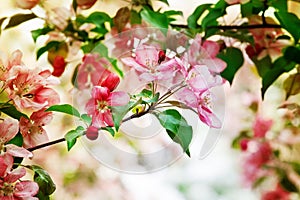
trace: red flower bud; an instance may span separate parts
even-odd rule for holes
[[[89,126],[87,130],[86,131],[86,137],[91,140],[96,140],[98,137],[98,128],[97,128],[93,126]]]

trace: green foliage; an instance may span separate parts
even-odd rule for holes
[[[288,60],[290,60],[299,64],[300,64],[300,49],[299,45],[298,47],[292,46],[290,46],[286,48],[284,52],[284,57]]]
[[[199,19],[206,10],[212,6],[212,4],[201,4],[203,5],[199,5],[190,16],[189,16],[187,20],[188,26],[190,28],[195,29],[199,27],[198,23],[197,23]]]
[[[221,76],[227,80],[231,83],[232,83],[233,79],[235,74],[243,64],[244,62],[244,58],[242,53],[240,49],[234,47],[230,47],[223,50],[223,51],[219,53],[217,57],[222,59],[223,60],[227,63],[227,66],[223,72],[221,72]]]
[[[280,11],[287,12],[288,9],[287,0],[269,0],[268,2],[270,6],[274,7],[276,10]]]
[[[169,23],[167,16],[159,12],[156,12],[146,7],[144,7],[144,8],[141,12],[141,16],[144,20],[152,25],[161,29],[162,31],[162,32],[166,33],[167,29],[168,29]]]
[[[28,21],[37,17],[34,13],[29,13],[31,14],[17,14],[11,17],[10,18],[8,23],[5,27],[5,29],[11,28],[21,24],[22,23]]]
[[[300,24],[300,19],[293,13],[285,12],[281,11],[279,12],[275,12],[275,15],[276,17],[279,21],[282,27],[286,29],[293,37],[294,39],[294,43],[297,44],[299,40],[300,36],[300,28],[299,30]]]
[[[262,90],[261,88],[262,97],[264,97],[264,95],[269,86],[282,74],[291,70],[295,67],[296,63],[288,60],[286,59],[282,56],[283,57],[280,57],[273,63],[272,68],[265,73],[262,78]]]
[[[74,116],[80,118],[80,114],[78,110],[72,106],[68,104],[64,104],[60,105],[54,105],[48,108],[46,111],[51,111],[60,112]]]
[[[133,10],[129,11],[131,12],[130,17],[130,24],[141,24],[142,21],[140,13],[136,12],[138,11]]]
[[[112,112],[113,119],[114,123],[114,128],[115,126],[116,131],[118,131],[123,119],[127,113],[142,102],[142,101],[141,97],[139,100],[135,101],[130,101],[127,105],[121,106],[115,106],[111,108]]]
[[[164,3],[169,6],[168,0],[157,0]]]
[[[34,41],[35,43],[37,39],[37,38],[42,35],[44,35],[48,33],[53,30],[53,29],[47,26],[46,27],[39,29],[38,29],[31,31],[32,37]]]
[[[287,175],[287,174],[284,173],[281,177],[280,184],[283,188],[289,192],[298,192],[297,186],[292,182],[291,181]]]
[[[169,109],[159,113],[154,114],[158,119],[160,123],[166,130],[168,134],[174,142],[178,143],[182,147],[183,151],[187,153],[188,156],[190,156],[189,151],[189,146],[191,142],[192,138],[193,130],[192,128],[178,111],[173,109]]]
[[[10,144],[14,144],[20,147],[23,145],[23,137],[21,133],[19,131],[18,134],[7,143]]]
[[[115,130],[111,127],[102,127],[101,130],[104,130],[108,132],[114,137],[115,135]]]
[[[246,42],[251,44],[254,45],[254,40],[252,36],[249,32],[243,30],[239,31],[227,30],[223,31],[218,31],[214,34],[219,35],[229,37],[237,39],[241,42]]]
[[[254,57],[252,60],[255,64],[257,71],[260,76],[260,77],[264,77],[264,76],[272,67],[272,61],[270,56],[268,55],[258,60],[257,57]]]
[[[11,117],[15,119],[20,120],[21,117],[24,116],[22,117],[28,118],[28,116],[21,112],[17,110],[15,106],[13,104],[5,103],[0,103],[0,112],[2,112]]]
[[[101,35],[105,35],[108,31],[105,26],[106,21],[107,22],[111,25],[112,25],[113,21],[111,17],[107,14],[103,12],[94,12],[88,16],[85,21],[85,22],[94,24],[96,27],[90,31],[92,31],[98,33]]]
[[[300,73],[295,73],[297,74],[293,74],[288,77],[284,82],[283,87],[286,92],[286,98],[287,100],[290,96],[299,94],[300,92]]]
[[[50,195],[56,190],[56,186],[50,176],[47,171],[46,171],[40,167],[35,165],[31,165],[30,168],[31,169],[34,171],[34,180],[39,186],[39,192],[37,196],[40,198],[38,199],[49,199],[49,195]]]
[[[70,130],[69,133],[68,131],[64,137],[67,142],[67,147],[68,151],[70,151],[72,147],[76,144],[77,138],[78,138],[84,135],[85,134],[85,130],[82,126],[78,126],[75,130]]]
[[[45,53],[49,50],[53,48],[58,49],[58,48],[62,42],[56,41],[50,41],[50,42],[45,45],[45,46],[40,48],[37,52],[37,58],[38,60],[40,56]]]
[[[104,44],[100,43],[99,43],[93,48],[92,52],[96,52],[96,53],[100,54],[101,57],[105,57],[111,64],[113,68],[118,74],[118,75],[122,77],[124,76],[123,72],[121,68],[119,68],[117,61],[117,59],[111,58],[108,53],[108,49]]]

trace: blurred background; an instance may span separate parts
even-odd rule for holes
[[[199,159],[199,150],[205,131],[197,130],[198,139],[193,142],[191,152],[193,157],[189,158],[184,155],[176,162],[170,166],[156,172],[140,175],[136,175],[118,172],[101,164],[79,143],[68,153],[64,144],[60,144],[40,150],[35,151],[33,162],[42,166],[49,172],[57,186],[56,191],[51,199],[64,200],[96,200],[163,200],[167,199],[178,200],[252,200],[259,199],[258,193],[245,185],[242,176],[242,165],[243,159],[240,153],[231,148],[232,139],[243,129],[251,125],[253,118],[247,108],[253,100],[260,98],[258,92],[260,87],[259,79],[251,63],[246,61],[244,65],[239,71],[232,86],[225,85],[226,108],[224,124],[217,143],[210,153],[204,158]],[[36,51],[48,38],[40,38],[36,46],[31,37],[30,31],[43,26],[42,21],[33,20],[14,28],[2,32],[0,38],[0,51],[10,53],[19,48],[24,53],[23,60],[27,66],[47,68],[51,69],[44,55],[36,62]],[[53,121],[46,128],[50,139],[61,138],[74,124],[73,118],[56,113]],[[269,89],[266,95],[266,101],[262,107],[267,117],[275,114],[277,103],[285,97],[275,86]],[[192,13],[196,6],[207,2],[211,3],[215,1],[188,0],[184,1],[169,0],[170,9],[183,11],[185,18]],[[124,0],[100,0],[89,12],[96,10],[104,11],[114,16],[119,7],[129,4]],[[71,70],[67,71],[62,77],[62,84],[56,88],[60,93],[63,103],[72,103],[72,86],[69,79]],[[0,7],[0,18],[27,11],[16,9],[12,0],[1,0]],[[70,1],[49,0],[44,2],[49,8],[69,5]],[[153,6],[164,8],[164,4],[158,3]],[[236,14],[233,9],[229,14],[233,16]],[[108,151],[102,154],[108,154]]]

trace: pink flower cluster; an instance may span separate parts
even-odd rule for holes
[[[79,66],[78,70],[77,79],[77,85],[79,89],[92,88],[91,97],[86,104],[85,108],[87,112],[92,118],[92,122],[91,126],[87,129],[86,134],[89,139],[96,139],[98,135],[98,129],[103,127],[110,126],[114,126],[111,110],[111,106],[120,106],[125,105],[129,102],[130,98],[128,94],[124,92],[120,91],[114,91],[120,82],[120,78],[114,73],[109,70],[111,63],[105,58],[100,58],[98,54],[86,54],[83,59],[83,63]]]
[[[223,84],[222,78],[217,74],[225,69],[226,63],[215,56],[219,53],[219,48],[218,44],[212,41],[206,41],[202,42],[200,35],[197,35],[193,42],[191,44],[189,49],[180,57],[177,56],[173,57],[163,54],[164,51],[154,46],[143,44],[138,45],[134,51],[133,56],[129,57],[121,58],[121,61],[127,66],[133,68],[136,72],[140,80],[146,82],[156,82],[165,81],[170,82],[174,85],[179,87],[178,96],[179,100],[191,107],[197,109],[200,120],[209,126],[215,128],[221,128],[221,122],[212,111],[211,104],[211,95],[210,88]]]
[[[30,199],[35,200],[39,199],[34,197],[37,193],[39,188],[36,182],[30,181],[20,181],[19,179],[26,175],[26,171],[23,167],[21,168],[13,169],[14,157],[32,157],[32,153],[21,147],[19,147],[13,144],[8,144],[6,143],[15,137],[19,130],[19,125],[17,120],[13,120],[8,117],[0,122],[0,199]]]
[[[32,113],[29,119],[23,115],[20,119],[19,125],[14,127],[19,128],[24,140],[23,146],[26,148],[32,147],[48,140],[46,132],[42,127],[50,122],[52,118],[52,112],[45,112],[45,109],[50,106],[59,103],[60,99],[58,93],[50,87],[59,83],[59,80],[52,76],[49,70],[40,71],[36,69],[31,69],[24,65],[21,60],[23,54],[18,50],[8,57],[2,53],[0,58],[1,72],[0,80],[2,83],[2,91],[7,93],[8,98],[8,102],[12,102],[18,111],[28,113]],[[8,104],[3,106],[10,105]]]

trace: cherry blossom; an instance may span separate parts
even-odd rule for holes
[[[11,171],[13,164],[13,159],[9,160],[9,161],[4,159],[3,157],[0,157],[0,164],[1,168],[0,179],[0,198],[4,200],[6,199],[13,200],[24,200],[28,199],[33,200],[38,200],[38,198],[34,197],[38,192],[39,188],[38,184],[32,181],[20,181],[19,179],[26,175],[26,171],[23,167],[15,169]]]
[[[18,121],[13,119],[7,118],[6,118],[0,121],[0,153],[5,154],[7,154],[11,156],[22,157],[32,157],[32,153],[21,147],[19,147],[13,144],[7,144],[7,142],[8,142],[16,136],[19,130],[19,126]]]
[[[215,86],[220,85],[223,83],[221,76],[217,75],[212,75],[210,71],[208,70],[207,66],[202,65],[197,65],[193,67],[192,67],[188,73],[187,78],[187,82],[190,87],[194,89],[193,90],[200,93],[205,91]]]
[[[171,59],[164,62],[160,63],[160,59],[159,54],[160,50],[153,46],[144,45],[140,45],[136,48],[135,52],[135,56],[134,57],[130,57],[122,58],[122,62],[128,66],[133,67],[138,74],[140,80],[143,80],[148,82],[162,80],[166,80],[170,79],[174,77],[176,72],[181,68],[176,60],[177,59]]]
[[[278,187],[274,190],[266,192],[262,195],[262,200],[288,200],[290,199],[290,195],[289,192],[285,191],[281,186],[276,186]]]
[[[204,65],[208,67],[209,71],[219,73],[223,71],[226,68],[227,64],[222,60],[216,57],[219,52],[220,48],[218,44],[216,42],[207,40],[202,43],[202,39],[200,35],[196,35],[196,36],[187,52],[187,57],[189,62],[192,66],[199,65]]]
[[[179,100],[184,102],[186,105],[197,109],[198,115],[201,121],[208,125],[209,127],[216,128],[221,128],[222,124],[221,122],[216,115],[215,115],[210,107],[210,99],[211,99],[210,95],[211,95],[209,90],[204,91],[206,92],[200,93],[196,93],[191,90],[187,88],[184,88],[179,91],[178,92],[178,98]]]
[[[51,88],[47,87],[48,86],[53,85],[59,82],[51,76],[51,72],[47,70],[39,72],[26,68],[22,66],[16,66],[11,69],[10,79],[7,82],[7,89],[9,96],[13,101],[15,105],[18,109],[26,109],[37,110],[42,108],[46,106],[49,106],[54,104],[58,104],[60,100],[59,96],[56,91]]]
[[[22,52],[19,50],[15,50],[10,56],[9,58],[5,53],[1,52],[0,53],[0,80],[5,81],[8,79],[8,73],[10,69],[14,66],[18,65],[22,65],[22,61],[21,60],[22,56]]]
[[[119,106],[126,105],[129,101],[130,99],[128,94],[124,92],[119,91],[117,92],[111,92],[108,88],[100,86],[94,86],[92,90],[92,98],[87,102],[86,106],[86,110],[88,114],[92,116],[92,126],[96,127],[97,128],[109,126],[113,126],[114,125],[111,111],[109,107],[112,106]]]
[[[54,69],[52,73],[53,76],[60,77],[65,70],[66,64],[65,59],[61,56],[56,56],[53,63],[53,67]]]
[[[78,7],[80,7],[82,9],[88,9],[92,7],[96,2],[98,0],[76,0]]]
[[[95,53],[93,54],[86,54],[83,58],[83,63],[79,66],[78,70],[77,81],[79,89],[83,89],[89,86],[91,81],[92,85],[97,85],[99,81],[103,80],[105,78],[111,73],[107,68],[111,68],[111,63],[105,58],[100,58],[99,54]]]
[[[53,117],[51,112],[46,112],[44,108],[40,110],[32,113],[30,117],[30,119],[23,117],[20,118],[20,131],[22,135],[24,140],[23,145],[25,148],[29,148],[35,146],[44,142],[48,141],[48,137],[46,132],[44,128],[42,126],[49,124]]]
[[[258,115],[255,120],[254,124],[253,125],[254,137],[262,138],[265,137],[266,133],[269,131],[272,126],[273,122],[271,119],[265,119]]]
[[[30,9],[34,7],[38,4],[40,0],[16,0],[16,6],[23,9]]]

